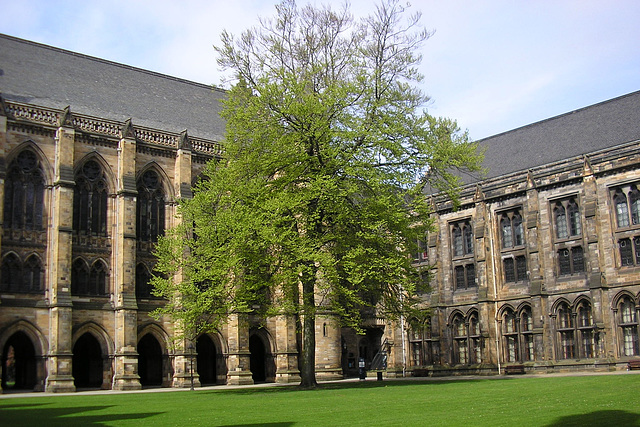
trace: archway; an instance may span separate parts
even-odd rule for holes
[[[162,370],[163,366],[163,359],[161,346],[157,340],[152,334],[148,333],[141,338],[138,344],[138,371],[140,378],[141,386],[162,386],[163,374]]]
[[[265,345],[261,337],[257,335],[252,335],[249,340],[250,362],[250,369],[252,373],[253,382],[265,382],[267,377],[266,368],[266,364],[267,354]]]
[[[33,344],[27,335],[23,332],[17,332],[9,338],[4,347],[2,355],[2,388],[6,390],[33,390],[36,384],[37,378],[37,372],[35,350]]]
[[[216,367],[217,363],[217,352],[216,347],[212,339],[206,335],[202,335],[196,340],[197,364],[197,370],[201,385],[212,384],[216,384],[217,380],[217,371]]]
[[[91,333],[85,333],[77,340],[73,348],[72,371],[76,388],[97,388],[101,387],[103,380],[103,358],[101,346],[96,338]]]

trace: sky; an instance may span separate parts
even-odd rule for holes
[[[435,34],[421,47],[423,59],[420,69],[425,78],[420,87],[432,98],[427,107],[430,114],[455,118],[462,129],[468,129],[471,139],[480,139],[639,90],[640,82],[640,0],[412,0],[409,12],[422,12],[421,23]],[[257,25],[259,17],[274,16],[276,0],[0,0],[0,32],[9,35],[201,83],[220,85],[222,75],[217,65],[213,45],[220,45],[220,33],[225,29],[238,36],[242,30]],[[374,10],[373,0],[351,0],[351,11],[356,16],[365,16]],[[298,4],[329,4],[337,8],[344,4],[342,0],[298,0]]]

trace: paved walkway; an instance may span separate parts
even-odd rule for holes
[[[514,378],[533,378],[556,377],[579,376],[618,375],[640,375],[640,370],[633,371],[619,370],[618,371],[602,372],[572,372],[550,373],[516,375],[512,376],[500,375],[478,376],[480,375],[458,376],[386,378],[384,381],[422,381],[426,382],[441,381],[484,380],[506,380]],[[70,393],[28,392],[5,392],[5,394],[0,394],[0,399],[32,397],[59,396],[95,395],[116,394],[147,393],[176,392],[189,392],[190,388],[169,388],[153,387],[140,390],[128,390],[124,391],[114,390],[81,390],[76,392]],[[289,384],[263,383],[251,385],[219,385],[199,387],[194,390],[218,390],[222,391],[226,390],[252,388],[283,387],[296,387],[297,383]],[[356,378],[347,378],[349,379],[321,382],[319,384],[344,383],[359,382],[360,380]],[[368,377],[366,382],[377,382],[376,377]]]

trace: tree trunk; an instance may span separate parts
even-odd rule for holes
[[[317,386],[315,371],[315,356],[316,352],[315,333],[315,270],[314,266],[308,266],[308,276],[303,275],[303,304],[304,308],[303,327],[302,363],[301,376],[301,382],[300,386],[304,388],[313,388]]]

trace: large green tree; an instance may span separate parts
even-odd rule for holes
[[[230,313],[251,312],[264,316],[285,313],[299,318],[302,326],[301,385],[315,386],[315,320],[317,312],[330,312],[344,324],[357,327],[366,308],[392,318],[410,310],[425,283],[410,263],[417,241],[431,227],[429,203],[424,190],[427,185],[455,196],[457,169],[480,170],[476,147],[451,119],[431,117],[424,108],[428,98],[417,86],[422,78],[417,69],[422,44],[431,34],[420,26],[420,14],[409,15],[397,0],[383,0],[370,16],[355,21],[346,6],[337,11],[329,7],[297,6],[294,0],[282,0],[275,15],[236,37],[224,31],[221,46],[216,48],[222,68],[230,72],[235,82],[226,99],[223,114],[227,124],[224,159],[209,164],[191,199],[180,202],[182,225],[169,232],[158,244],[158,276],[154,279],[157,293],[170,300],[164,309],[196,333],[218,326]]]

